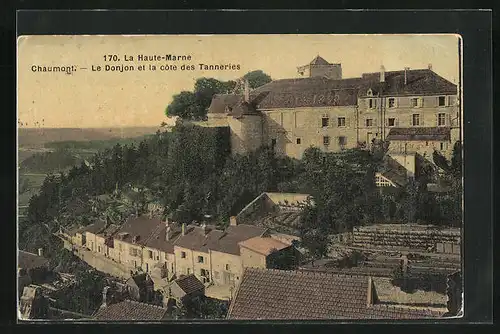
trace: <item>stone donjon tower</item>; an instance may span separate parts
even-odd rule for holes
[[[329,79],[338,80],[342,79],[342,71],[341,64],[334,64],[330,63],[323,58],[318,55],[308,64],[297,68],[299,74],[306,77],[325,77]]]

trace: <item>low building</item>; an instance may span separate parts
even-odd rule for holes
[[[294,267],[297,263],[298,257],[295,248],[269,236],[260,237],[260,236],[243,241],[239,243],[242,264],[244,268],[273,268],[277,266]],[[276,262],[287,262],[279,264]],[[280,257],[284,260],[285,261],[280,261]]]
[[[49,260],[43,257],[43,250],[39,248],[39,255],[22,250],[19,250],[18,257],[18,291],[21,296],[24,288],[29,285],[33,283],[43,282],[49,274]]]
[[[20,320],[47,319],[49,315],[49,303],[47,299],[43,296],[41,288],[35,285],[29,285],[24,288],[19,302],[18,317]]]
[[[254,225],[272,230],[274,232],[285,233],[291,235],[298,235],[297,229],[300,219],[301,212],[307,203],[315,204],[313,200],[309,194],[293,193],[280,193],[264,192],[257,197],[240,211],[233,220],[238,224],[242,223],[247,224]]]
[[[101,307],[91,319],[95,321],[161,321],[169,318],[167,309],[159,306],[130,300],[125,300],[119,302]]]
[[[388,133],[386,140],[390,142],[389,149],[389,154],[399,154],[418,153],[432,161],[432,153],[436,151],[440,152],[444,157],[450,158],[452,154],[454,142],[452,142],[451,133],[451,129],[448,127],[418,127],[416,128],[391,128]]]
[[[379,303],[376,290],[371,278],[346,275],[323,273],[246,268],[242,281],[236,291],[230,306],[227,318],[231,320],[304,320],[349,319],[413,319],[440,318],[444,313],[428,309],[419,309],[400,306],[390,306]]]
[[[127,287],[130,297],[137,301],[144,302],[150,302],[153,300],[154,290],[154,284],[150,276],[146,273],[134,273],[126,282]]]
[[[167,297],[173,299],[178,303],[184,304],[188,301],[194,298],[199,296],[203,296],[205,292],[205,288],[204,284],[197,279],[195,275],[191,274],[192,275],[183,276],[171,282],[167,289],[166,294]]]
[[[410,178],[414,177],[415,172],[414,168],[409,167],[405,168],[398,160],[388,155],[386,155],[382,164],[378,171],[376,172],[375,177],[376,186],[379,187],[397,187],[395,188],[403,187],[407,185]],[[415,166],[415,159],[410,157],[408,160],[413,160],[413,166]]]

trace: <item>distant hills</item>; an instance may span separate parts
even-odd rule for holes
[[[18,143],[19,147],[41,148],[47,143],[51,142],[74,141],[82,141],[105,140],[123,138],[133,138],[155,133],[160,127],[135,127],[113,128],[20,128],[18,131]]]

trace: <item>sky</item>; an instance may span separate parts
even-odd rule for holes
[[[22,127],[42,126],[48,128],[157,126],[166,119],[164,112],[173,95],[185,90],[192,90],[196,78],[211,77],[221,80],[234,80],[250,71],[260,69],[275,79],[300,77],[296,68],[306,64],[319,55],[331,63],[341,63],[344,78],[361,76],[363,72],[377,72],[383,64],[386,71],[400,70],[407,66],[412,69],[425,68],[432,64],[433,71],[457,85],[459,76],[458,35],[442,35],[199,35],[99,36],[82,35],[76,36],[23,36],[18,39],[18,121],[23,123]],[[138,62],[137,55],[169,55],[191,55],[191,61],[158,61]],[[34,66],[73,66],[77,69],[72,74],[32,71]],[[200,70],[199,63],[239,65],[240,70]],[[105,71],[105,65],[132,65],[136,70],[128,72]],[[178,71],[161,71],[159,65],[177,64]],[[195,70],[180,70],[182,64],[195,65]],[[109,55],[115,55],[119,58],[118,62],[104,60]],[[158,66],[156,71],[149,70],[150,63]],[[134,61],[124,61],[125,56],[134,57]],[[101,71],[92,71],[92,67],[101,66]],[[139,71],[139,65],[145,65],[145,70]]]

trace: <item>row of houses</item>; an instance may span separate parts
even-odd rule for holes
[[[131,271],[140,270],[151,275],[151,277],[168,281],[175,277],[193,274],[202,282],[207,284],[234,286],[240,281],[244,267],[265,268],[272,265],[274,257],[284,255],[295,261],[297,253],[289,240],[279,235],[273,235],[267,228],[245,224],[238,224],[234,216],[226,229],[222,230],[208,224],[179,224],[144,215],[137,217],[131,217],[120,227],[100,221],[87,227],[60,232],[66,241],[66,247],[76,251],[80,248],[86,248],[96,255],[108,258]]]

